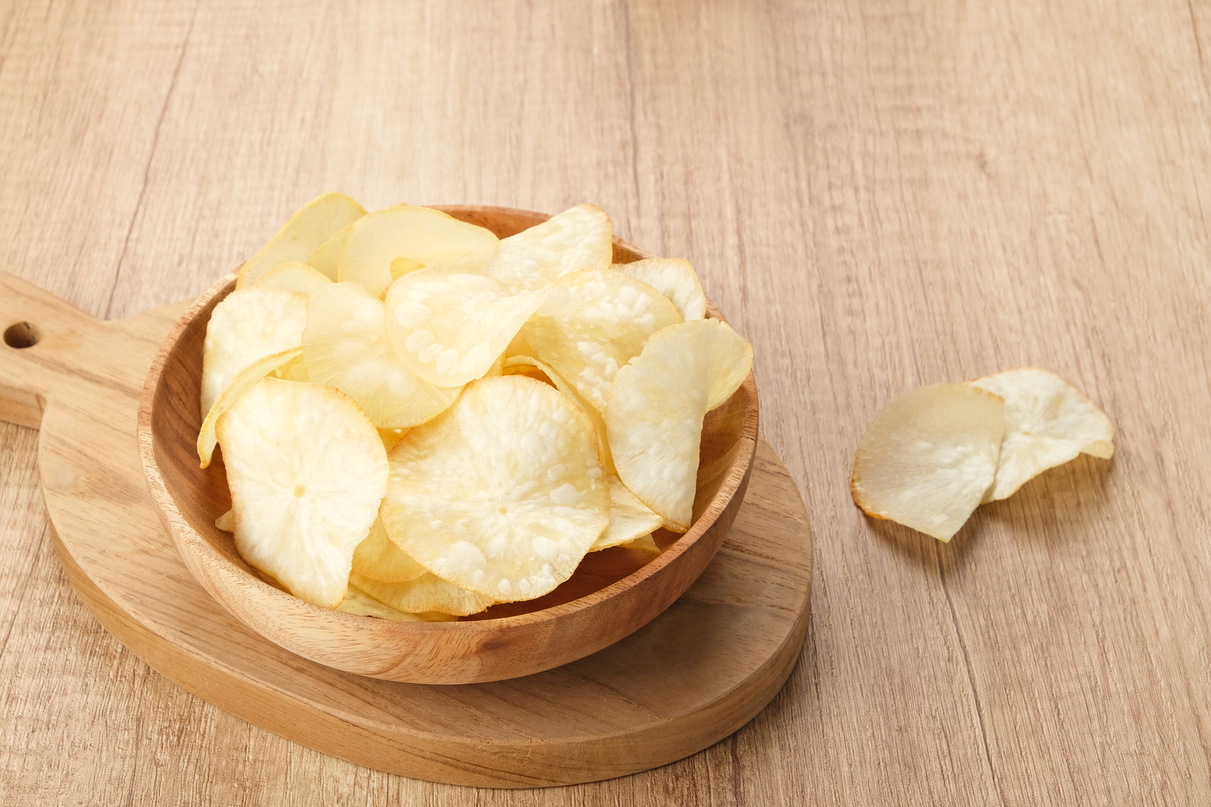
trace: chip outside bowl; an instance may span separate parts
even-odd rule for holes
[[[726,404],[708,413],[704,427],[693,525],[683,536],[663,535],[664,552],[642,565],[626,552],[602,551],[552,594],[535,601],[494,607],[483,614],[453,622],[395,622],[320,608],[299,600],[245,563],[235,550],[233,536],[214,527],[214,520],[231,506],[221,452],[208,469],[200,469],[195,447],[201,416],[198,405],[203,342],[211,311],[234,287],[234,275],[228,275],[197,300],[168,336],[149,372],[140,403],[137,435],[143,468],[160,517],[190,572],[223,607],[264,638],[315,662],[349,672],[394,681],[430,684],[463,684],[507,679],[543,671],[589,655],[627,636],[658,615],[688,588],[710,562],[735,518],[747,488],[757,441],[758,399],[752,373]],[[491,207],[444,207],[452,216],[486,227],[502,238],[545,220],[546,214]],[[643,251],[616,239],[614,262],[628,262],[648,255]],[[722,318],[712,305],[709,315]]]

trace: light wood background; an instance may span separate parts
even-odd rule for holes
[[[866,2],[311,2],[0,0],[0,266],[97,315],[115,318],[200,292],[260,245],[297,206],[324,189],[344,190],[372,209],[399,201],[506,205],[552,212],[588,200],[612,213],[619,233],[648,249],[693,260],[710,295],[754,345],[764,431],[797,480],[813,520],[817,551],[812,626],[799,667],[771,706],[732,738],[683,762],[623,780],[541,792],[474,791],[393,777],[322,756],[231,717],[164,680],[109,636],[74,595],[51,549],[35,476],[36,431],[0,426],[0,804],[346,805],[1211,804],[1211,349],[1211,227],[1211,6],[1180,0],[870,0]],[[984,507],[949,545],[861,516],[847,494],[852,452],[866,424],[889,397],[916,384],[968,378],[1029,363],[1069,377],[1106,410],[1119,429],[1114,461],[1080,460],[1037,479],[1008,501]]]

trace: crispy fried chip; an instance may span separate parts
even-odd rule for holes
[[[559,312],[551,316],[537,315],[525,323],[522,334],[538,359],[548,364],[577,391],[580,397],[600,412],[604,412],[611,383],[618,369],[639,354],[649,337],[658,330],[681,321],[681,317],[672,303],[657,290],[623,273],[609,269],[573,273],[560,280],[560,286],[568,289],[568,300]]]
[[[677,309],[683,320],[688,321],[705,318],[706,298],[700,282],[691,264],[687,260],[670,258],[649,258],[626,264],[615,265],[615,268],[651,286],[668,298]]]
[[[646,536],[650,537],[651,533],[662,526],[663,519],[640,501],[615,475],[606,477],[611,497],[610,521],[606,530],[594,543],[589,551],[595,551],[634,542]]]
[[[652,336],[637,357],[616,373],[604,414],[613,459],[620,479],[642,502],[665,519],[667,528],[683,533],[691,526],[703,420],[706,412],[725,401],[741,384],[752,366],[752,347],[723,321],[706,319],[668,326]]]
[[[609,268],[613,254],[611,221],[604,211],[592,205],[582,204],[564,211],[539,224],[501,241],[499,254],[486,271],[516,292],[552,287],[562,276],[578,271]]]
[[[1006,425],[1004,402],[999,396],[967,384],[942,383],[913,389],[893,399],[881,409],[862,437],[856,453],[851,489],[855,503],[870,516],[893,520],[946,542],[950,540],[980,503],[985,491],[992,485]]]
[[[352,571],[365,578],[386,583],[399,583],[414,580],[428,571],[390,541],[380,519],[376,518],[366,538],[357,545],[353,556]]]
[[[307,295],[311,294],[320,288],[332,284],[332,280],[305,263],[293,262],[286,262],[277,265],[262,275],[250,285],[268,288],[275,288]]]
[[[438,210],[403,204],[372,213],[358,220],[350,230],[341,249],[339,261],[339,281],[359,281],[372,295],[381,297],[393,280],[392,262],[401,257],[414,264],[449,271],[475,272],[484,271],[497,256],[500,242],[493,233],[481,227],[462,222]]]
[[[302,262],[307,260],[316,249],[334,234],[352,222],[364,216],[367,212],[355,201],[342,193],[325,193],[310,201],[302,208],[256,253],[241,267],[237,279],[237,289],[254,283],[263,273],[284,262]]]
[[[350,398],[331,387],[263,378],[218,419],[217,434],[223,452],[232,499],[236,549],[247,563],[280,581],[294,596],[321,607],[336,607],[344,597],[356,546],[368,535],[385,489],[388,472],[386,454],[375,427]]]
[[[305,263],[315,269],[333,282],[338,281],[340,254],[347,238],[357,220],[337,231],[322,244],[306,259]]]
[[[437,386],[457,387],[481,376],[494,364],[526,321],[545,300],[546,291],[531,291],[514,294],[498,281],[484,275],[423,269],[406,275],[392,284],[386,296],[386,329],[397,356],[417,376]]]
[[[968,383],[1004,398],[1007,427],[1001,447],[995,482],[985,494],[984,501],[1000,500],[1012,495],[1027,481],[1048,469],[1072,460],[1080,453],[1108,459],[1113,455],[1114,428],[1107,416],[1079,391],[1057,375],[1037,368],[1027,367],[990,375]]]
[[[307,316],[307,297],[278,289],[252,287],[233,291],[215,306],[209,319],[203,350],[203,366],[201,384],[201,411],[204,418],[222,391],[242,369],[263,357],[300,347]]]
[[[506,374],[522,374],[550,384],[567,396],[581,409],[591,422],[598,437],[599,457],[603,470],[608,475],[616,474],[609,450],[604,417],[598,409],[592,406],[550,366],[532,357],[518,355],[505,360],[502,367]]]
[[[596,437],[588,420],[578,408],[550,386],[519,376],[503,376],[471,382],[451,409],[424,425],[410,430],[390,453],[391,477],[380,513],[391,540],[431,571],[449,581],[499,601],[526,600],[547,593],[570,576],[586,552],[608,524],[609,491],[597,458]]]
[[[449,614],[431,612],[417,613],[407,613],[396,609],[374,598],[351,584],[348,589],[345,598],[336,610],[356,615],[390,620],[411,622],[422,621],[432,622],[439,621],[452,621],[457,618]]]
[[[398,583],[384,583],[353,573],[350,577],[350,586],[360,589],[373,598],[397,610],[407,613],[437,613],[458,616],[464,616],[481,612],[494,603],[492,598],[457,586],[435,575],[428,573],[409,581]]]
[[[406,428],[425,422],[446,409],[458,395],[459,388],[437,387],[420,378],[401,362],[387,337],[383,303],[356,283],[343,282],[326,286],[311,296],[307,309],[307,325],[302,335],[303,354],[311,381],[333,385],[351,396],[379,428]]]
[[[301,356],[302,352],[301,347],[260,358],[241,370],[222,391],[209,410],[200,428],[197,446],[201,468],[209,467],[217,441],[215,428],[218,418],[261,379]]]

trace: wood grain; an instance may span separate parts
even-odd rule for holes
[[[119,647],[79,603],[54,557],[32,485],[36,434],[0,425],[0,802],[58,803],[361,804],[383,803],[764,805],[803,802],[862,804],[1198,804],[1211,802],[1211,533],[1208,321],[1211,187],[1211,8],[1173,0],[768,2],[402,3],[280,3],[21,0],[0,5],[0,266],[94,314],[117,318],[199,293],[255,249],[302,202],[324,189],[343,189],[371,209],[399,201],[488,204],[551,211],[585,200],[605,208],[628,240],[695,262],[709,294],[754,345],[764,431],[801,489],[819,539],[809,638],[798,668],[769,710],[724,743],[669,767],[606,783],[533,793],[466,791],[368,771],[277,738],[192,698]],[[1109,464],[1084,459],[1047,473],[1004,502],[982,508],[949,545],[864,519],[845,493],[853,449],[874,412],[893,395],[915,384],[966,379],[1027,363],[1049,368],[1080,386],[1118,426],[1117,457]]]

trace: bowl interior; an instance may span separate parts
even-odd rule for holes
[[[166,489],[181,521],[237,568],[267,585],[281,589],[277,582],[249,566],[237,553],[232,535],[214,527],[215,520],[232,506],[220,448],[208,469],[200,469],[195,446],[202,419],[199,404],[203,343],[213,307],[235,287],[230,276],[201,298],[166,345],[159,380],[147,391],[152,397],[148,410],[154,460]],[[742,387],[722,406],[708,414],[703,433],[693,527],[683,536],[661,529],[654,537],[662,552],[658,557],[638,550],[616,548],[588,554],[572,578],[547,595],[531,601],[498,605],[465,620],[502,619],[546,610],[570,603],[586,604],[609,593],[612,587],[644,568],[667,563],[704,532],[703,515],[717,512],[740,483],[756,437],[757,397],[751,374]],[[457,218],[485,227],[503,238],[546,220],[543,214],[499,208],[469,207],[444,207]],[[616,239],[614,249],[614,262],[626,263],[648,256],[640,250]],[[709,315],[722,318],[712,304]]]

